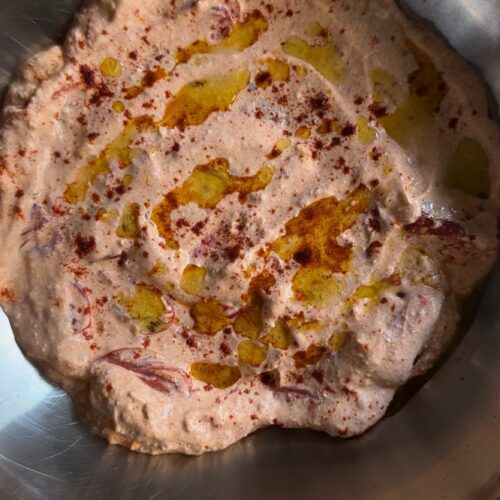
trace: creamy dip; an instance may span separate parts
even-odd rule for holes
[[[398,387],[431,367],[457,330],[461,304],[490,269],[497,253],[496,222],[499,183],[496,168],[500,142],[498,130],[488,117],[484,90],[470,69],[437,37],[412,25],[391,1],[251,0],[176,0],[100,0],[82,9],[63,47],[53,47],[29,60],[12,86],[4,110],[0,139],[0,299],[24,353],[70,393],[92,428],[112,442],[148,453],[182,452],[196,454],[225,447],[263,426],[308,427],[344,437],[360,434],[382,418]]]

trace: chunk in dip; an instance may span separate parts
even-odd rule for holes
[[[310,427],[341,438],[361,434],[382,418],[397,389],[411,377],[428,371],[453,338],[460,316],[460,304],[480,283],[495,261],[499,183],[496,166],[500,142],[498,129],[488,118],[485,92],[471,70],[435,35],[419,29],[400,12],[393,1],[244,0],[184,2],[93,1],[79,13],[63,47],[53,47],[29,59],[13,83],[5,105],[0,136],[0,298],[23,352],[52,379],[67,389],[89,425],[108,440],[146,453],[200,453],[223,448],[264,426]]]

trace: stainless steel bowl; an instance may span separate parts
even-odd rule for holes
[[[226,450],[198,457],[170,456],[149,457],[108,445],[81,424],[68,397],[62,390],[46,382],[24,358],[15,343],[5,315],[0,316],[0,499],[98,499],[102,498],[187,499],[347,498],[352,499],[500,499],[500,333],[500,268],[498,264],[492,274],[474,324],[447,363],[396,415],[386,419],[362,437],[344,441],[334,440],[320,433],[272,428],[254,434]],[[402,4],[432,21],[458,51],[480,69],[498,103],[500,99],[500,0],[405,0]],[[4,89],[19,62],[32,52],[60,40],[79,0],[0,0],[0,89]],[[492,104],[492,113],[497,116],[497,106]]]

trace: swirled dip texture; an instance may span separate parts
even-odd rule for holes
[[[148,453],[182,452],[192,454],[223,448],[261,427],[272,425],[321,429],[334,436],[354,436],[376,423],[384,414],[398,387],[433,365],[456,331],[462,301],[488,272],[497,254],[496,220],[499,185],[496,167],[500,142],[498,131],[488,117],[483,89],[471,71],[442,41],[410,24],[391,1],[252,0],[230,1],[103,0],[88,4],[78,16],[63,47],[53,47],[29,60],[12,86],[4,110],[0,141],[0,298],[24,353],[71,394],[92,428],[112,442]]]

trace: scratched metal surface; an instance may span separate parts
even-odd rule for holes
[[[318,433],[269,429],[253,435],[225,451],[194,458],[179,456],[149,457],[106,445],[104,441],[90,434],[79,421],[68,398],[62,391],[43,380],[23,357],[15,343],[5,316],[0,311],[0,499],[177,499],[355,498],[360,499],[500,499],[500,384],[498,374],[500,363],[500,265],[493,272],[476,319],[468,334],[448,362],[396,416],[387,419],[362,438],[339,442]],[[500,0],[404,0],[418,13],[433,20],[455,48],[480,68],[500,103]],[[79,0],[0,0],[0,93],[21,60],[34,51],[60,40]]]

